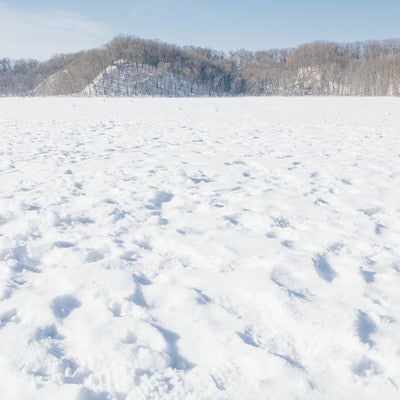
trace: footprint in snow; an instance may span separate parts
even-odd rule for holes
[[[230,224],[235,226],[239,224],[239,223],[235,217],[229,216],[224,216],[224,220],[228,222]]]
[[[165,203],[169,202],[173,199],[174,195],[170,193],[161,191],[159,193],[158,191],[154,198],[150,200],[149,204],[146,207],[147,209],[152,210],[160,210],[162,207],[163,203]]]
[[[162,226],[164,225],[168,225],[169,224],[169,220],[165,218],[161,218],[161,216],[158,220],[158,224]]]
[[[139,275],[133,274],[132,279],[133,277],[134,282],[141,285],[151,285],[152,283],[149,279],[141,275]]]
[[[94,224],[95,222],[95,220],[89,217],[83,216],[75,218],[72,222],[76,222],[85,225],[90,224]]]
[[[55,317],[62,319],[66,318],[70,315],[72,311],[81,306],[81,302],[74,297],[70,295],[62,295],[64,296],[59,296],[53,299],[51,303],[51,308],[53,313]]]
[[[153,327],[156,328],[163,337],[167,345],[167,352],[171,360],[170,365],[173,369],[185,371],[191,370],[195,365],[191,363],[182,356],[179,352],[177,343],[181,337],[175,333],[153,323]]]
[[[289,240],[285,240],[281,242],[281,245],[290,249],[293,249],[294,245],[294,242]]]
[[[13,309],[8,311],[7,311],[0,314],[0,329],[4,328],[7,325],[11,322],[18,322],[18,319],[17,314],[15,309]]]
[[[135,290],[133,294],[128,297],[128,300],[133,303],[141,307],[148,308],[149,306],[146,300],[142,290],[142,286],[146,286],[151,284],[151,281],[150,281],[145,277],[134,274],[132,276],[133,281],[135,285]]]
[[[286,228],[290,226],[290,224],[288,220],[282,217],[275,217],[271,219],[273,220],[273,226],[275,226],[281,228]]]
[[[54,323],[50,325],[44,327],[38,328],[34,336],[37,341],[40,341],[45,339],[62,340],[65,338],[61,335],[60,335]]]
[[[35,204],[28,204],[24,203],[21,208],[23,209],[21,210],[28,211],[38,211],[42,208],[39,205]]]
[[[366,283],[371,283],[375,282],[375,278],[376,272],[369,271],[362,269],[361,267],[360,272],[363,278]]]
[[[82,387],[84,388],[81,388],[78,395],[77,400],[108,400],[111,398],[109,393],[105,392],[96,392],[86,387]]]
[[[270,231],[265,234],[267,238],[273,239],[277,238],[277,234],[275,233],[276,232]]]
[[[144,296],[143,292],[141,288],[141,285],[137,284],[136,285],[135,290],[133,294],[132,295],[128,297],[128,300],[137,305],[144,308],[148,308],[149,306]]]
[[[128,250],[128,251],[123,252],[120,256],[120,259],[129,262],[133,262],[138,260],[139,256],[133,251]]]
[[[197,184],[204,183],[208,183],[212,182],[212,180],[206,177],[189,177],[189,178],[193,183]]]
[[[27,248],[24,244],[23,246],[18,246],[12,249],[11,250],[11,257],[16,262],[13,268],[14,272],[20,273],[24,271],[24,270],[35,273],[39,273],[42,271],[36,267],[41,263],[31,257],[30,256]]]
[[[94,263],[103,259],[104,259],[104,255],[100,252],[93,250],[94,251],[89,251],[87,255],[86,256],[86,262],[89,263]]]
[[[346,185],[352,185],[352,183],[349,179],[343,178],[339,180],[341,181],[341,182]]]
[[[357,331],[359,338],[362,343],[367,344],[371,347],[375,346],[375,342],[371,338],[372,334],[376,332],[377,327],[376,325],[369,315],[359,309],[356,325]]]
[[[329,204],[328,201],[325,200],[321,198],[317,198],[314,202],[315,205],[325,205]]]
[[[381,211],[380,207],[371,207],[373,208],[360,209],[358,210],[367,216],[371,217],[372,216],[380,212]]]
[[[126,335],[122,340],[121,343],[129,345],[132,344],[136,343],[138,339],[137,340],[137,336],[131,331],[128,331]]]
[[[378,223],[377,224],[376,222],[374,231],[376,235],[380,235],[382,234],[384,229],[386,228],[385,225]]]
[[[379,374],[381,370],[378,364],[372,360],[368,358],[364,357],[363,359],[355,364],[352,369],[355,374],[361,377],[368,377]]]
[[[328,251],[337,255],[338,255],[345,246],[344,244],[337,242],[335,243],[334,243],[328,247]]]
[[[327,282],[331,283],[335,279],[337,275],[336,273],[328,262],[326,258],[323,254],[316,254],[314,258],[312,259],[314,266],[315,270],[319,276],[321,278]]]
[[[74,244],[70,242],[64,241],[58,241],[54,243],[54,246],[58,248],[69,248],[74,247]]]
[[[247,329],[245,331],[241,332],[237,332],[237,334],[242,341],[247,345],[255,347],[259,347],[259,346],[251,331]]]

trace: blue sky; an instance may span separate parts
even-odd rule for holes
[[[31,57],[45,59],[56,53],[65,53],[98,46],[107,42],[114,36],[121,33],[183,45],[197,45],[226,51],[244,48],[251,50],[290,47],[317,40],[326,40],[344,42],[371,39],[400,38],[400,0],[339,0],[335,1],[295,0],[151,0],[63,0],[59,1],[41,0],[0,0],[0,57]]]

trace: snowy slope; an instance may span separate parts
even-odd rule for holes
[[[205,96],[218,95],[213,91],[209,90],[206,85],[192,82],[180,75],[169,72],[167,66],[156,68],[149,65],[137,65],[121,60],[108,67],[89,85],[81,92],[81,95],[93,97],[99,96],[122,97],[147,96],[170,97],[184,97]]]
[[[0,99],[0,396],[1,400],[211,399],[216,400],[279,399],[397,399],[400,395],[400,223],[400,128],[399,99],[367,98],[104,99],[67,98],[21,99]]]

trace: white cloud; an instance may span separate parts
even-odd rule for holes
[[[0,57],[19,58],[33,58],[46,59],[57,53],[66,53],[98,46],[108,40],[110,33],[108,27],[102,24],[92,21],[77,13],[61,10],[21,11],[9,8],[3,4],[0,8]]]

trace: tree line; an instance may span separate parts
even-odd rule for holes
[[[6,96],[19,95],[65,95],[78,94],[96,96],[102,95],[123,96],[157,95],[162,96],[227,96],[250,95],[258,96],[275,95],[343,95],[368,96],[400,96],[400,40],[371,41],[341,44],[329,42],[315,42],[288,49],[277,49],[258,51],[241,50],[224,53],[207,48],[193,47],[181,47],[157,41],[146,40],[129,36],[118,36],[101,48],[70,54],[53,56],[49,61],[0,59],[0,95]]]

